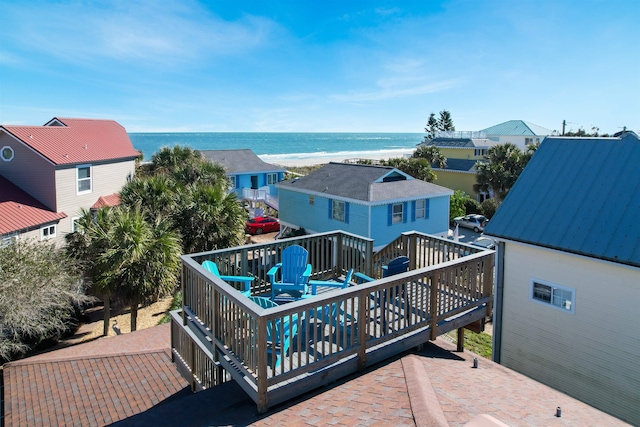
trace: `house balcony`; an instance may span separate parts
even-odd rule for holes
[[[373,254],[373,240],[339,231],[182,256],[183,309],[172,312],[172,359],[196,392],[234,379],[257,404],[258,411],[263,412],[272,406],[334,381],[431,340],[449,331],[483,323],[491,315],[494,261],[494,251],[415,232],[405,233],[383,249]],[[311,280],[322,280],[342,277],[353,268],[356,278],[367,279],[362,283],[342,289],[319,290],[316,296],[286,303],[272,308],[261,308],[231,285],[203,269],[200,264],[208,259],[216,263],[222,275],[254,276],[251,294],[270,296],[271,289],[267,271],[279,261],[282,250],[291,245],[299,245],[307,249],[312,270]],[[383,278],[383,266],[400,254],[409,257],[409,268],[407,272]],[[269,328],[278,322],[288,323],[292,332],[287,351],[274,347],[274,342],[286,342],[285,332],[279,331],[279,337],[268,340]]]
[[[247,188],[242,189],[242,199],[252,202],[261,202],[266,204],[276,210],[278,210],[279,203],[278,198],[270,194],[270,191],[268,186],[257,189]]]

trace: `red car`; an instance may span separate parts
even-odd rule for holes
[[[257,217],[246,222],[245,231],[251,234],[261,234],[267,232],[276,232],[280,231],[280,226],[278,218],[268,217]]]

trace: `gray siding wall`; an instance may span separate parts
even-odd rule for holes
[[[14,157],[12,161],[6,162],[0,159],[0,174],[9,180],[53,211],[56,211],[55,182],[54,178],[55,172],[55,168],[53,164],[36,152],[12,137],[2,132],[0,135],[0,147],[9,146],[14,150]]]
[[[92,164],[92,191],[89,193],[77,195],[77,176],[76,166],[61,168],[56,171],[57,204],[58,210],[65,213],[68,217],[60,221],[59,232],[65,234],[72,230],[72,219],[79,216],[82,208],[89,209],[100,197],[119,192],[127,181],[128,177],[133,177],[135,170],[135,160],[112,163]]]
[[[625,266],[523,244],[507,242],[505,250],[504,305],[502,339],[502,364],[633,424],[640,424],[640,336],[638,332],[638,316],[640,304],[640,269]],[[530,300],[530,285],[531,277],[575,289],[574,314]]]

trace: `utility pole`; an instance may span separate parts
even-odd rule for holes
[[[566,120],[563,120],[562,125],[562,136],[566,135],[565,134],[565,132]]]

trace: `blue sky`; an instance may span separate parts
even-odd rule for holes
[[[568,129],[599,127],[601,132],[613,133],[625,126],[640,132],[640,0],[386,1],[369,0],[213,1],[166,0],[148,1],[47,1],[0,0],[3,15],[0,30],[0,124],[43,124],[54,116],[116,119],[130,132],[160,131],[359,132],[423,132],[429,113],[450,110],[457,130],[479,130],[514,118],[559,131],[565,119]]]

